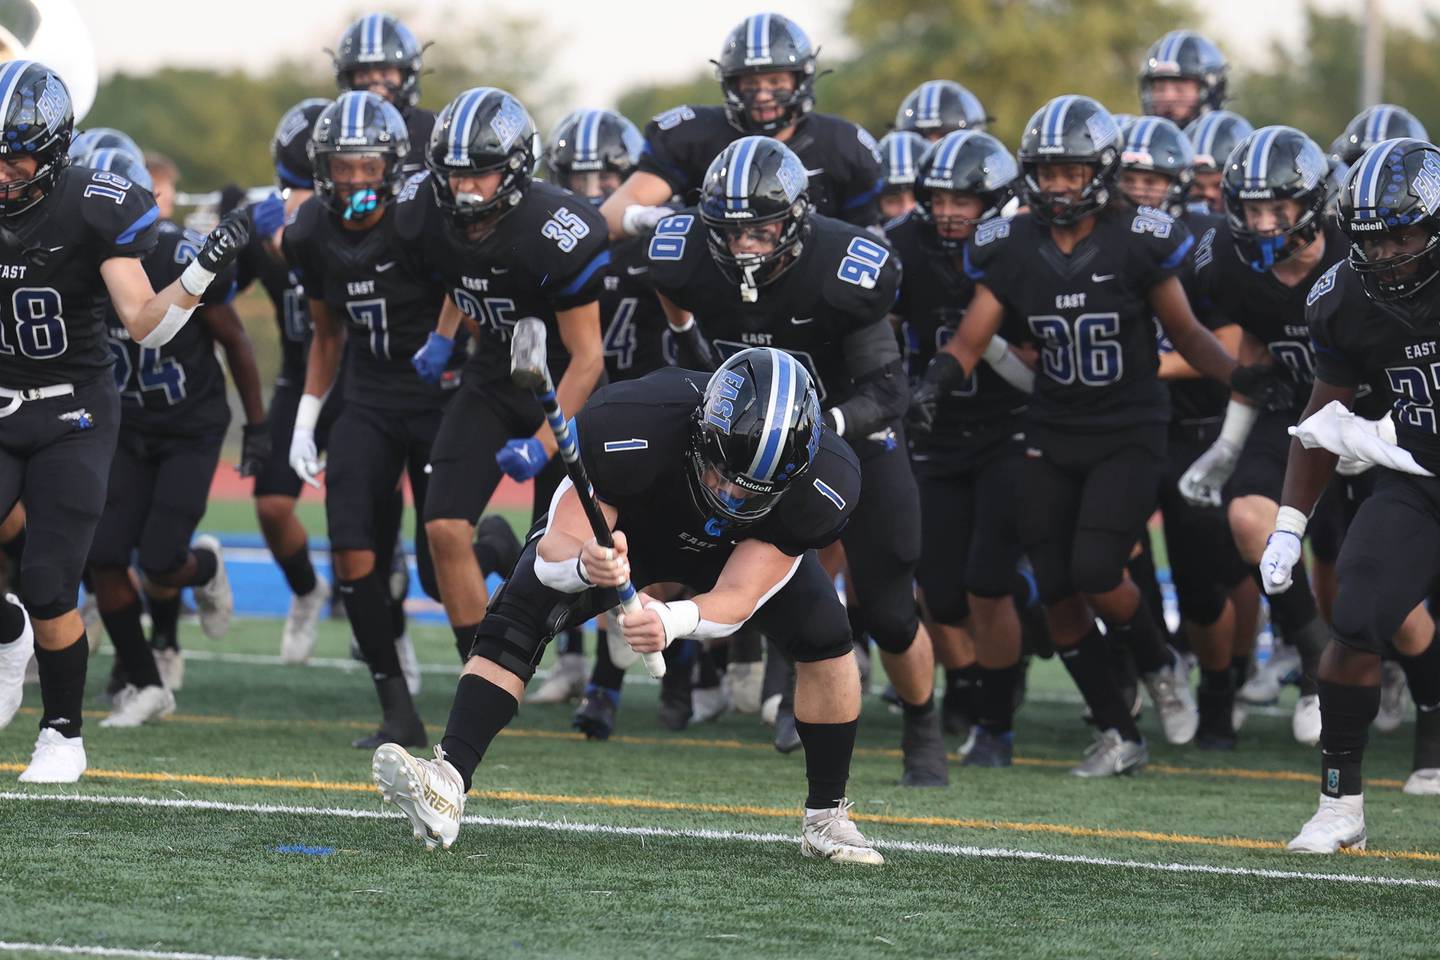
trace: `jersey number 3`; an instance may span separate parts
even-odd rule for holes
[[[62,304],[60,294],[52,288],[18,288],[12,296],[13,335],[9,325],[0,320],[0,355],[20,355],[33,360],[47,360],[62,356],[68,345],[68,337],[62,314]]]

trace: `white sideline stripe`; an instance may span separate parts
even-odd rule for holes
[[[1380,886],[1440,889],[1440,880],[1308,872],[1184,863],[1158,863],[1012,849],[897,840],[874,841],[879,849],[960,857],[1019,860],[1135,869],[1155,872],[1301,880]],[[316,815],[365,820],[403,820],[403,813],[347,808],[238,803],[134,796],[42,794],[0,791],[0,800],[43,801],[265,814]],[[466,815],[462,822],[471,825],[599,835],[738,841],[747,843],[797,845],[800,838],[793,834],[743,832],[708,829],[680,829]],[[126,952],[115,955],[187,958],[204,955]]]
[[[0,952],[24,952],[82,956],[141,958],[149,960],[270,960],[270,958],[196,953],[117,948],[98,946],[78,946],[0,941]]]

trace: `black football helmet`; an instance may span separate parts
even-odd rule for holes
[[[1397,138],[1409,138],[1429,142],[1428,132],[1416,117],[1403,107],[1387,104],[1379,104],[1365,109],[1355,116],[1331,146],[1331,158],[1343,180],[1345,172],[1369,149],[1380,142]]]
[[[618,113],[609,110],[588,109],[574,111],[563,119],[553,131],[544,153],[544,164],[549,181],[585,195],[598,204],[604,196],[598,182],[600,173],[611,173],[623,181],[635,169],[644,146],[643,137],[633,123]]]
[[[529,113],[514,96],[498,88],[478,87],[467,90],[440,111],[433,128],[427,158],[437,201],[455,226],[465,228],[505,214],[521,201],[532,179],[539,152],[539,137]],[[456,194],[448,184],[451,175],[479,174],[498,170],[503,174],[495,195],[486,198],[473,194]]]
[[[1293,255],[1311,242],[1322,228],[1324,208],[1328,194],[1326,158],[1321,148],[1302,132],[1292,127],[1277,125],[1256,130],[1237,145],[1228,158],[1222,184],[1227,219],[1234,239],[1236,252],[1257,272],[1264,272]],[[1247,226],[1244,203],[1249,200],[1296,200],[1303,209],[1295,223],[1284,226],[1276,235],[1262,236]]]
[[[382,97],[366,91],[352,91],[343,94],[317,116],[307,150],[313,171],[315,192],[327,209],[344,219],[360,219],[392,201],[402,186],[401,162],[409,151],[408,128],[398,110]],[[380,157],[384,162],[383,173],[369,182],[337,184],[332,174],[332,161],[339,155]]]
[[[881,157],[882,177],[882,191],[887,192],[912,189],[915,185],[917,166],[920,159],[930,145],[921,135],[908,131],[895,130],[884,136],[877,145]]]
[[[908,94],[900,105],[894,124],[896,130],[915,132],[925,137],[936,139],[950,132],[963,129],[984,130],[989,119],[983,106],[975,95],[959,83],[949,80],[933,80],[923,83]]]
[[[143,163],[144,159],[143,151],[131,137],[117,129],[105,127],[97,127],[88,129],[73,135],[68,150],[70,159],[77,162],[97,150],[108,148],[118,149],[128,154],[137,161]]]
[[[1024,200],[1037,222],[1065,226],[1097,212],[1110,202],[1120,157],[1120,134],[1114,119],[1098,101],[1081,95],[1063,95],[1050,101],[1032,116],[1022,136],[1018,156],[1023,177]],[[1077,199],[1040,190],[1037,174],[1038,166],[1051,163],[1078,163],[1092,166],[1093,174]]]
[[[27,156],[35,158],[37,168],[28,178],[0,183],[0,217],[10,217],[28,210],[48,195],[61,171],[70,161],[68,153],[74,126],[73,108],[67,88],[58,75],[37,61],[13,60],[0,65],[0,91],[4,92],[5,100],[0,106],[0,157],[9,158]]]
[[[808,198],[808,176],[802,162],[787,146],[769,137],[753,136],[736,139],[713,160],[702,182],[699,212],[707,230],[707,243],[710,253],[726,277],[740,286],[742,298],[750,303],[758,299],[759,288],[778,279],[797,258],[807,232],[811,205]],[[772,223],[783,225],[778,239],[770,253],[734,254],[729,246],[732,236],[749,228]]]
[[[322,98],[306,98],[286,111],[279,122],[271,142],[271,155],[278,185],[283,189],[313,189],[314,173],[308,150],[308,145],[317,120],[333,102]]]
[[[731,31],[727,37],[718,60],[712,61],[723,92],[726,115],[732,126],[744,133],[772,134],[793,124],[814,108],[817,50],[800,27],[784,16],[774,13],[763,13],[748,17]],[[787,70],[795,75],[795,89],[791,93],[777,96],[776,102],[782,109],[780,116],[773,120],[760,122],[752,117],[753,100],[741,94],[738,81],[743,75]]]
[[[941,190],[973,195],[982,201],[983,209],[979,217],[958,222],[973,225],[1000,216],[1005,205],[1013,198],[1021,176],[1014,156],[996,137],[984,132],[962,130],[950,133],[927,149],[920,161],[914,188],[918,215],[931,229],[926,232],[931,240],[944,250],[957,254],[963,247],[966,240],[945,236],[937,229],[939,225],[932,206],[934,191]]]
[[[71,159],[75,165],[116,173],[151,192],[154,188],[153,179],[144,163],[137,160],[125,150],[115,147],[103,147],[92,151],[84,157]]]
[[[1177,30],[1168,33],[1149,48],[1141,67],[1139,78],[1141,104],[1145,115],[1157,115],[1152,92],[1153,81],[1160,79],[1186,79],[1196,81],[1199,87],[1197,111],[1193,117],[1170,118],[1183,126],[1209,111],[1222,109],[1226,97],[1228,62],[1218,48],[1205,37],[1187,30]]]
[[[1440,285],[1431,285],[1440,270],[1440,148],[1416,138],[1395,138],[1370,147],[1351,167],[1339,195],[1339,224],[1351,241],[1349,260],[1367,294],[1382,310],[1415,329],[1440,322]],[[1424,233],[1424,246],[1415,251],[1377,258],[1373,242],[1386,234],[1415,227]]]
[[[1194,153],[1195,172],[1223,173],[1229,155],[1238,143],[1253,132],[1254,128],[1244,117],[1229,111],[1215,110],[1190,123],[1185,129],[1186,136],[1190,140]]]
[[[691,486],[697,507],[725,527],[751,524],[766,515],[796,481],[805,475],[819,450],[824,422],[816,392],[806,368],[787,352],[761,347],[742,350],[725,361],[709,379],[693,418],[689,448]]]
[[[1123,142],[1119,169],[1154,172],[1168,177],[1171,182],[1162,201],[1154,206],[1177,218],[1184,212],[1188,195],[1194,178],[1194,154],[1190,141],[1176,124],[1162,117],[1142,117],[1137,119],[1123,131]]]
[[[341,92],[368,89],[368,85],[356,86],[355,71],[376,67],[397,67],[400,71],[402,79],[398,86],[388,85],[390,102],[404,113],[419,101],[423,49],[409,29],[393,16],[377,13],[364,16],[347,28],[332,56],[338,86]]]

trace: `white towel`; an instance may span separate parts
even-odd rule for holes
[[[1289,431],[1308,449],[1323,448],[1345,459],[1366,462],[1413,475],[1431,477],[1435,475],[1417,463],[1411,453],[1396,444],[1393,424],[1388,417],[1375,422],[1358,417],[1339,401],[1333,401]]]

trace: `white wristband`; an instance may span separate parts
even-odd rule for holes
[[[555,561],[544,560],[537,549],[534,565],[535,573],[540,582],[551,589],[570,594],[580,593],[594,586],[583,579],[579,557]]]
[[[202,296],[216,278],[216,273],[201,266],[197,260],[190,262],[179,278],[181,284],[188,293],[196,297]]]
[[[143,347],[154,348],[162,347],[172,339],[186,323],[194,311],[194,307],[184,308],[174,305],[169,305],[160,323],[148,334],[141,339],[140,343]]]
[[[301,429],[313,432],[318,422],[323,404],[323,399],[312,394],[304,393],[299,402],[295,420],[295,429]]]
[[[693,314],[688,314],[685,322],[682,326],[677,326],[672,323],[668,324],[671,331],[675,333],[684,333],[695,327],[695,322]]]
[[[1277,516],[1275,527],[1275,532],[1286,532],[1294,535],[1298,538],[1303,538],[1308,524],[1308,517],[1296,508],[1289,506],[1280,506]]]
[[[652,611],[659,617],[665,631],[667,646],[676,640],[694,634],[700,624],[700,613],[698,605],[692,601],[684,600],[667,603],[652,600],[645,608]]]
[[[997,333],[992,337],[983,354],[983,359],[993,366],[1004,358],[1009,348],[1008,341]]]
[[[844,415],[839,407],[833,407],[828,411],[834,422],[834,433],[839,437],[844,437],[846,424]]]
[[[1258,416],[1258,409],[1232,399],[1228,404],[1219,438],[1231,444],[1237,449],[1243,447]]]

